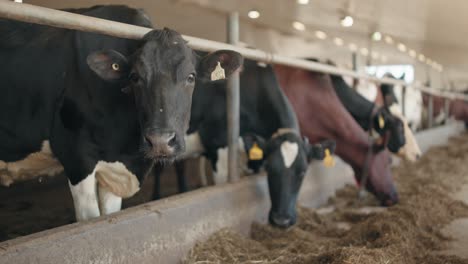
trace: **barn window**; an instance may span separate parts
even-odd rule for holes
[[[409,83],[413,82],[414,78],[414,67],[411,65],[406,65],[388,65],[370,66],[366,67],[366,72],[369,74],[374,75],[378,77],[382,77],[387,73],[391,73],[394,77],[399,78],[401,78],[404,74],[404,80]]]

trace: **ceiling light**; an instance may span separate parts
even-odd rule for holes
[[[351,42],[348,46],[349,48],[352,52],[356,52],[358,48],[356,44],[352,43]]]
[[[343,46],[344,43],[343,39],[337,37],[333,39],[335,40],[334,41],[335,45],[339,46]]]
[[[430,65],[432,64],[432,60],[428,58],[427,57],[426,62],[429,66]]]
[[[394,43],[393,38],[389,36],[385,36],[385,42],[388,44],[393,44]]]
[[[307,5],[309,2],[309,0],[297,0],[297,3],[303,5]]]
[[[407,48],[406,47],[403,43],[399,43],[397,46],[398,50],[400,50],[402,52],[406,52]]]
[[[368,56],[369,54],[369,50],[366,48],[362,48],[361,47],[360,52],[363,56]]]
[[[423,54],[419,54],[418,57],[419,61],[424,62],[425,60],[425,56]]]
[[[260,12],[258,10],[254,9],[252,11],[251,9],[248,13],[248,17],[252,19],[256,19],[260,17]]]
[[[299,31],[304,31],[306,29],[304,24],[300,22],[296,21],[295,20],[292,24],[293,28]]]
[[[321,31],[316,31],[315,34],[315,36],[319,39],[323,40],[327,38],[327,34],[325,32]]]
[[[373,39],[371,40],[378,41],[382,40],[382,34],[379,32],[377,31],[373,33],[371,37]]]
[[[410,57],[415,58],[417,56],[416,51],[411,49],[410,51],[409,49],[409,53]]]
[[[351,15],[347,15],[343,17],[342,16],[340,23],[343,27],[351,27],[353,25],[354,21],[353,17],[349,16]]]

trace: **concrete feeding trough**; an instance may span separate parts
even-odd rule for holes
[[[237,183],[205,188],[188,193],[145,204],[87,222],[68,225],[8,241],[0,243],[0,264],[7,263],[25,264],[42,263],[114,263],[178,263],[187,253],[197,240],[202,240],[223,227],[230,227],[247,234],[253,221],[265,223],[270,205],[266,177],[262,176],[253,176],[242,180]],[[324,203],[339,188],[354,181],[350,168],[339,160],[333,169],[326,169],[318,162],[311,165],[301,190],[300,202],[303,206],[316,207]],[[458,123],[433,129],[417,134],[417,139],[424,151],[431,146],[445,143],[449,137],[460,133],[464,128],[462,124]]]

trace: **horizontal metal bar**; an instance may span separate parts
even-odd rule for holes
[[[98,33],[117,37],[133,39],[139,39],[152,29],[87,16],[21,3],[17,3],[4,0],[0,0],[0,17],[21,21],[77,30]],[[313,71],[349,76],[356,78],[369,80],[379,83],[384,83],[407,86],[434,95],[450,99],[457,99],[468,100],[468,96],[458,93],[438,91],[421,85],[411,84],[401,80],[397,80],[389,78],[380,78],[320,63],[278,55],[259,50],[235,46],[219,42],[187,36],[182,36],[189,42],[189,46],[195,49],[206,51],[211,51],[219,49],[229,49],[234,50],[240,53],[246,58],[263,62],[268,63],[280,64]]]

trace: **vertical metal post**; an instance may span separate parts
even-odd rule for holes
[[[238,148],[239,130],[240,96],[240,82],[238,73],[234,73],[228,80],[227,93],[227,124],[228,132],[227,130],[228,148],[228,178],[230,182],[235,182],[239,180],[238,161]],[[237,12],[229,13],[227,24],[227,40],[229,44],[237,45],[239,40],[239,15]]]
[[[352,54],[352,67],[353,71],[357,72],[358,70],[357,56],[357,52],[353,51]],[[352,87],[355,91],[357,88],[358,80],[357,78],[353,78],[353,87]]]
[[[433,124],[433,99],[434,99],[432,94],[429,94],[428,111],[428,128],[432,128]],[[426,65],[426,82],[430,89],[433,89],[432,85],[430,69],[429,66]]]
[[[432,128],[433,124],[433,95],[431,94],[429,94],[428,111],[428,128]]]
[[[402,87],[402,100],[401,105],[402,107],[401,111],[402,109],[402,115],[406,117],[406,91],[407,89],[406,85]]]
[[[445,117],[445,125],[447,125],[449,119],[450,113],[449,114],[450,110],[450,99],[446,98],[444,100],[444,111],[446,116]]]

